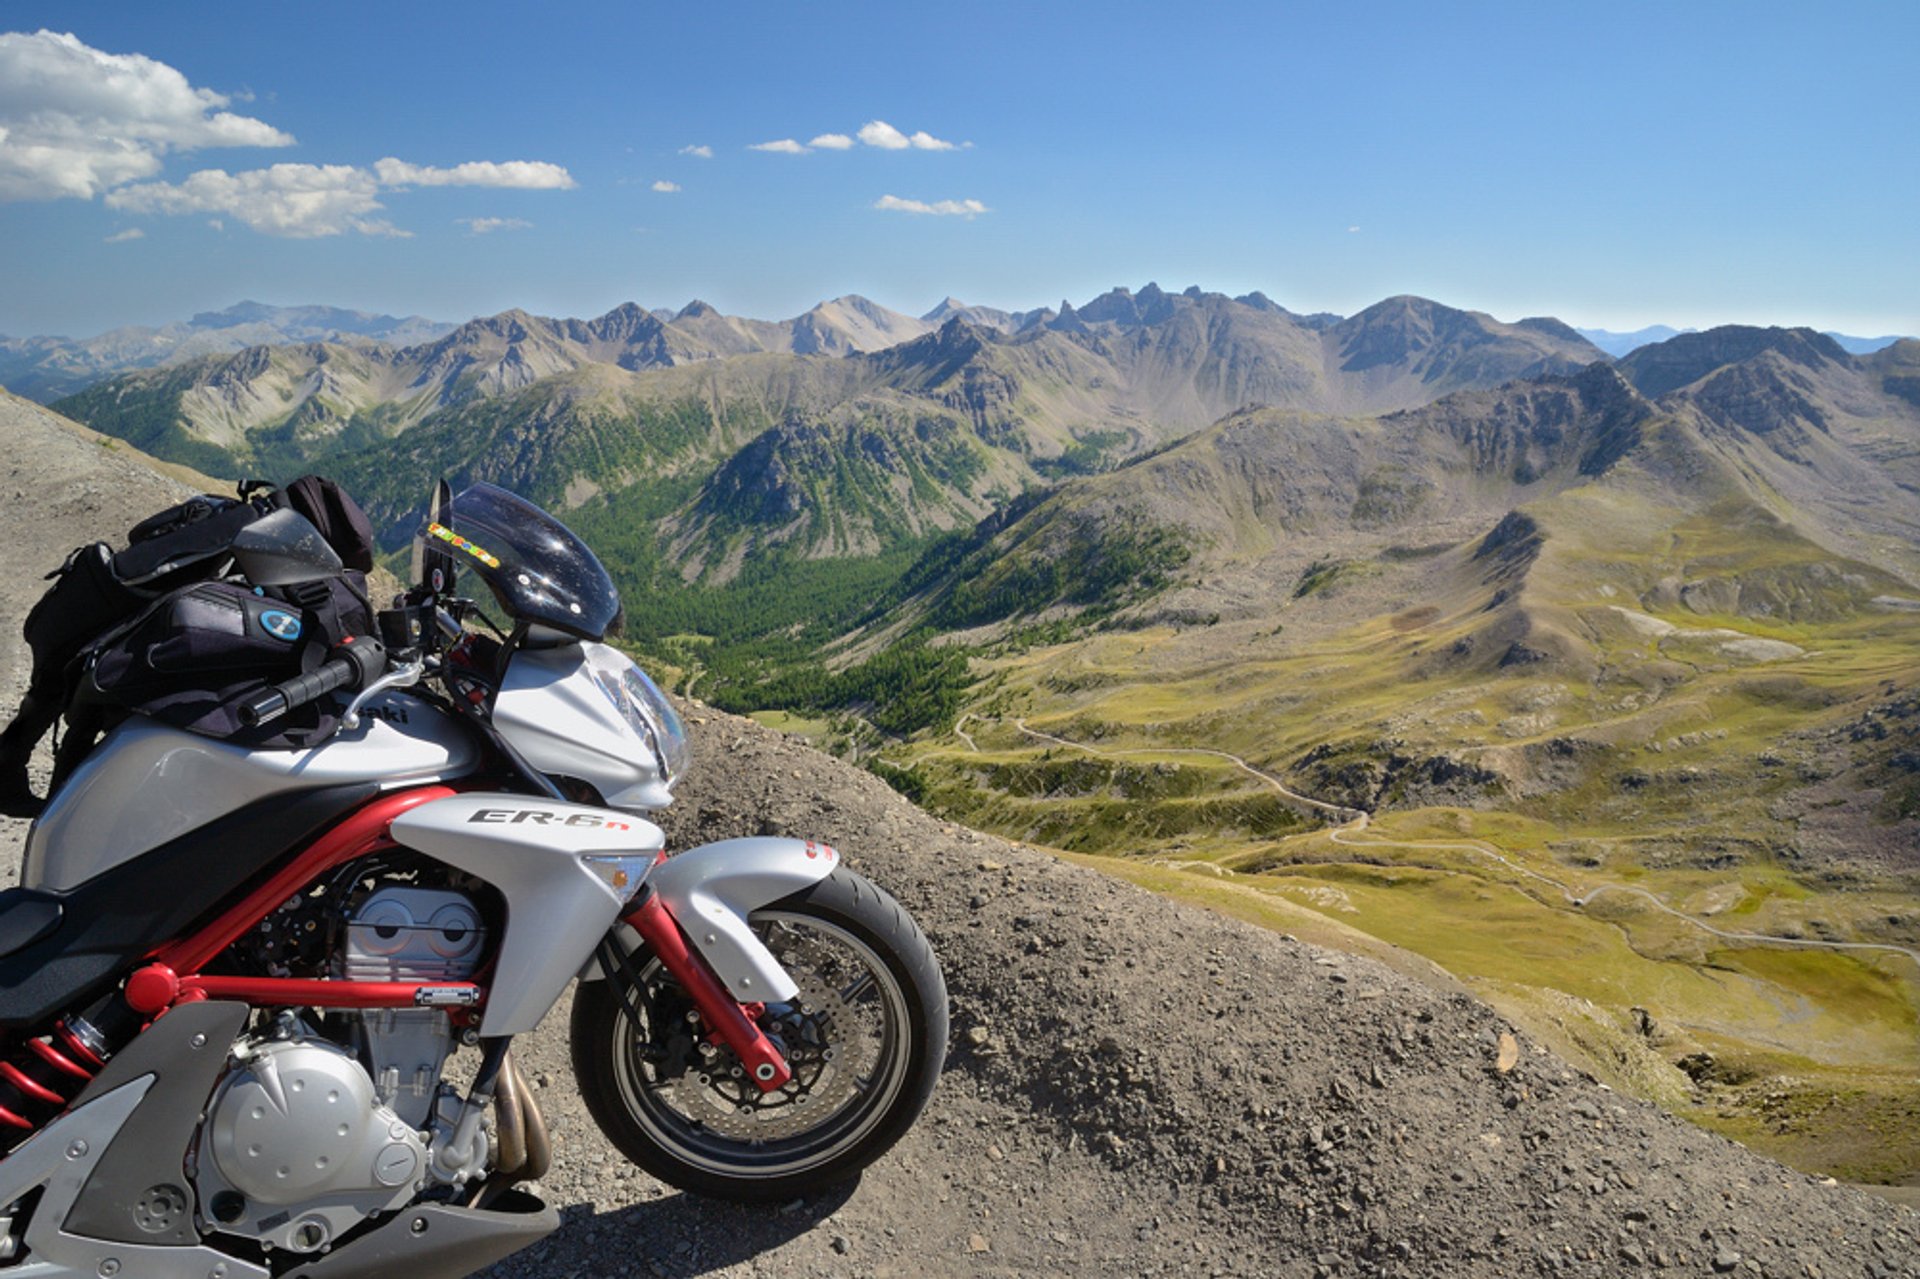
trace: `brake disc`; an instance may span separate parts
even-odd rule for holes
[[[778,1140],[804,1132],[826,1120],[859,1093],[857,1072],[840,1059],[847,1046],[835,1039],[858,1031],[859,1011],[811,965],[789,966],[799,991],[792,1003],[770,1006],[760,1025],[787,1060],[794,1077],[779,1089],[764,1093],[751,1081],[730,1050],[714,1045],[673,1082],[673,1096],[682,1114],[720,1136],[736,1140]]]

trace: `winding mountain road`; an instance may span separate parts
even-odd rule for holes
[[[974,739],[961,727],[967,719],[975,717],[972,712],[964,712],[956,721],[953,728],[955,735],[965,742],[969,751],[973,753],[979,753],[979,749]]]
[[[1413,841],[1359,836],[1369,828],[1369,815],[1362,810],[1321,800],[1292,790],[1275,777],[1235,754],[1211,748],[1167,747],[1108,749],[1070,740],[1032,728],[1017,716],[1010,722],[1024,736],[1108,759],[1134,755],[1192,754],[1225,760],[1270,788],[1286,800],[1326,814],[1341,822],[1327,833],[1332,842],[1351,847],[1385,847],[1474,853],[1557,891],[1571,907],[1581,909],[1606,892],[1640,898],[1659,911],[1712,936],[1733,942],[1834,950],[1901,954],[1920,968],[1920,951],[1894,944],[1835,941],[1722,929],[1677,909],[1643,887],[1606,883],[1579,894],[1565,883],[1516,862],[1497,849],[1480,841]],[[958,729],[966,718],[986,719],[968,712],[956,723],[955,732],[978,754],[974,739]]]

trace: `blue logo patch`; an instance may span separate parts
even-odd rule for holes
[[[259,618],[260,625],[269,635],[279,640],[291,643],[299,638],[302,632],[302,623],[298,616],[284,611],[276,610],[269,610],[262,613]]]

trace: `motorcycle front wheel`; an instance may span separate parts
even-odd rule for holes
[[[791,1003],[769,1004],[759,1024],[782,1051],[794,1073],[790,1083],[764,1094],[749,1080],[729,1049],[709,1041],[690,1000],[658,960],[644,949],[633,957],[638,983],[631,1014],[611,979],[583,984],[576,993],[570,1030],[574,1071],[590,1114],[622,1153],[653,1176],[692,1193],[738,1201],[786,1200],[856,1174],[892,1146],[915,1121],[929,1098],[945,1054],[949,1021],[944,983],[926,936],[894,899],[844,866],[809,888],[749,914],[749,923],[801,988]]]

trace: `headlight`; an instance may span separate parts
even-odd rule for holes
[[[690,752],[683,725],[665,695],[641,669],[617,650],[603,645],[587,645],[588,663],[596,682],[615,709],[652,752],[663,782],[670,787],[681,777],[689,761]]]

